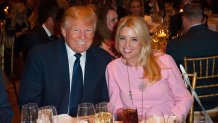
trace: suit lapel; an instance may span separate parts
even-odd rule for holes
[[[68,110],[69,101],[70,85],[69,69],[69,67],[68,58],[65,44],[63,40],[62,40],[58,43],[61,43],[61,45],[58,45],[60,50],[57,50],[61,52],[59,54],[58,52],[56,53],[61,55],[59,55],[60,59],[60,61],[59,59],[61,65],[64,65],[62,66],[56,66],[61,68],[61,72],[64,72],[62,73],[60,74],[63,75],[64,75],[62,79],[63,79],[63,82],[65,90],[61,90],[61,92],[58,92],[63,94],[62,102],[60,106],[60,109],[64,111],[60,111],[63,113],[66,113]]]
[[[93,72],[99,73],[95,70],[97,70],[95,67],[97,62],[94,55],[93,54],[92,48],[91,48],[86,52],[86,56],[85,71],[84,86],[85,90],[84,88],[83,96],[83,101],[85,101],[84,99],[88,99],[88,97],[90,94],[90,92],[94,92],[91,90],[96,89],[91,87],[95,87],[96,78],[97,77],[93,76]]]

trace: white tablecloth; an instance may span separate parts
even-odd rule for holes
[[[174,123],[176,119],[176,118],[175,116],[169,117],[164,117],[166,118],[160,117],[155,116],[150,118],[146,121],[147,122],[142,121],[138,123],[163,123],[167,121],[167,123]],[[76,118],[73,118],[67,114],[61,114],[63,115],[58,115],[59,121],[59,123],[77,123],[77,122]],[[122,121],[115,121],[112,123],[122,123]]]

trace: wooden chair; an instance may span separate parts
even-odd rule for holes
[[[184,66],[187,73],[197,73],[195,89],[202,89],[217,88],[217,90],[218,90],[218,81],[217,82],[211,81],[209,80],[214,79],[214,81],[217,77],[217,81],[218,79],[218,56],[210,56],[206,57],[190,58],[185,57],[184,60]],[[218,97],[218,91],[211,91],[208,92],[203,94],[198,94],[200,99],[214,97]],[[210,116],[214,114],[209,114]]]

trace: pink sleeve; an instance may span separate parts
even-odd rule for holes
[[[114,69],[115,70],[113,67],[115,66],[109,65],[108,64],[106,71],[106,77],[108,88],[109,94],[109,98],[112,105],[112,110],[115,117],[116,115],[116,111],[117,113],[118,109],[123,108],[123,106],[121,101],[120,92],[119,86],[118,86],[116,81],[115,78],[116,75],[118,75],[114,73]]]
[[[175,62],[171,56],[167,55],[168,56],[168,66],[171,68],[167,71],[169,72],[168,75],[169,75],[168,80],[170,85],[171,91],[172,89],[172,94],[174,98],[176,103],[175,107],[170,110],[177,116],[179,120],[185,119],[192,105],[193,101],[193,99],[190,93],[187,89],[184,83],[184,81],[182,77],[182,75]]]

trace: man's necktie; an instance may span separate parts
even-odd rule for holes
[[[72,78],[71,91],[70,96],[69,113],[70,115],[75,117],[77,113],[77,108],[79,103],[80,104],[82,102],[83,90],[83,77],[82,70],[80,64],[80,60],[81,54],[79,53],[77,53],[74,55],[76,58],[73,68],[73,74]]]

